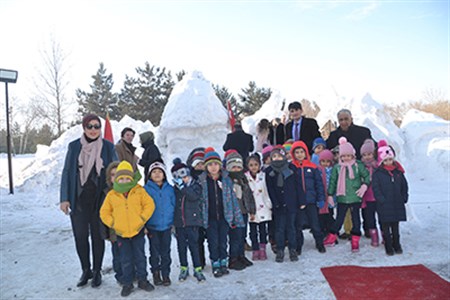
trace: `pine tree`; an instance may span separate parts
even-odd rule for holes
[[[227,109],[227,102],[229,99],[231,106],[231,108],[233,112],[236,117],[240,114],[240,110],[241,108],[238,103],[236,97],[224,86],[217,85],[213,84],[212,86],[215,92],[215,94],[219,99],[224,107]]]
[[[101,62],[99,68],[96,74],[92,76],[93,82],[90,86],[91,88],[91,92],[82,91],[81,89],[77,89],[76,93],[78,98],[79,108],[78,112],[84,115],[88,113],[93,113],[105,118],[108,111],[111,119],[118,120],[123,116],[118,105],[118,95],[112,92],[113,84],[113,74],[107,74],[107,70]]]
[[[241,108],[239,114],[240,118],[250,115],[254,114],[258,110],[259,110],[264,103],[270,98],[272,92],[270,88],[259,88],[254,81],[250,81],[248,87],[241,89],[242,93],[238,95],[240,102],[239,104]]]

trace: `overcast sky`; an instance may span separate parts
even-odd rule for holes
[[[306,98],[314,100],[314,95],[333,88],[340,96],[359,97],[368,91],[377,102],[390,103],[418,99],[424,89],[431,88],[449,92],[449,1],[171,1],[84,1],[0,0],[0,17],[2,28],[0,47],[0,67],[19,70],[19,79],[16,85],[10,87],[10,97],[17,97],[24,101],[32,95],[30,83],[43,63],[39,51],[47,48],[52,34],[68,55],[70,87],[68,93],[73,97],[75,88],[88,89],[100,62],[104,62],[108,72],[113,73],[116,92],[122,87],[125,74],[135,76],[134,69],[149,61],[152,65],[165,66],[174,73],[182,70],[200,70],[208,80],[226,86],[235,94],[252,80],[261,86],[277,89],[290,101]],[[4,85],[0,84],[0,99],[4,104]]]

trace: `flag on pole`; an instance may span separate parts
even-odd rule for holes
[[[106,117],[105,122],[104,135],[104,139],[105,139],[111,142],[111,143],[115,143],[114,142],[113,136],[112,129],[110,121],[109,115],[108,111]]]
[[[234,126],[236,122],[233,111],[232,111],[231,107],[231,103],[229,99],[227,101],[227,107],[229,123],[231,127],[232,132],[234,132]]]

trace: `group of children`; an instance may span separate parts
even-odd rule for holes
[[[408,189],[403,168],[395,159],[394,150],[383,141],[379,141],[377,154],[373,140],[367,140],[361,148],[362,161],[356,160],[355,148],[344,138],[340,138],[336,154],[326,149],[325,141],[320,138],[314,141],[312,159],[305,143],[300,141],[284,146],[267,146],[262,151],[262,160],[258,153],[249,156],[245,162],[236,150],[226,151],[223,161],[213,148],[196,148],[190,153],[186,165],[179,159],[174,159],[171,171],[173,185],[169,184],[165,165],[159,161],[153,163],[145,177],[145,187],[140,186],[137,182],[141,179],[139,172],[134,172],[130,164],[123,161],[108,168],[111,189],[108,193],[100,211],[102,221],[117,237],[113,239],[113,264],[117,280],[123,285],[121,296],[128,296],[133,288],[133,281],[137,280],[139,288],[148,291],[155,289],[147,279],[146,262],[144,247],[146,234],[150,243],[150,262],[154,285],[170,286],[170,250],[172,227],[175,228],[180,266],[179,281],[185,281],[189,275],[187,252],[188,247],[192,258],[194,277],[200,282],[206,280],[204,275],[203,240],[206,235],[213,276],[220,277],[229,273],[229,269],[241,270],[253,264],[245,255],[246,235],[249,227],[253,261],[267,259],[266,246],[270,241],[276,256],[276,262],[283,262],[287,245],[290,261],[297,261],[304,242],[303,229],[310,228],[315,240],[315,246],[320,253],[326,252],[325,246],[334,246],[348,210],[352,216],[351,247],[353,252],[359,251],[359,241],[361,234],[360,208],[364,208],[365,223],[370,233],[372,247],[379,245],[375,213],[381,225],[386,253],[390,255],[403,253],[400,245],[398,222],[406,220],[405,204],[408,197]],[[334,220],[334,210],[337,206],[337,216]]]

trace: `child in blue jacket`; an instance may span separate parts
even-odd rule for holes
[[[165,165],[161,162],[155,162],[149,166],[148,180],[145,186],[147,193],[154,199],[155,205],[155,210],[151,218],[147,221],[146,226],[150,243],[150,261],[154,284],[168,286],[171,284],[170,277],[170,271],[171,259],[170,255],[171,235],[171,229],[174,219],[174,213],[176,201],[174,189],[167,181],[165,170]]]

